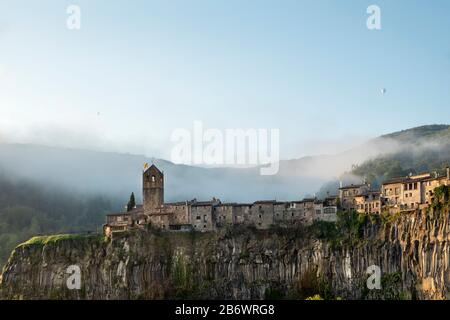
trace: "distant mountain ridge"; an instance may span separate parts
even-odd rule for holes
[[[409,171],[423,171],[439,169],[450,157],[450,125],[429,125],[401,131],[381,136],[357,147],[334,155],[310,156],[297,159],[280,161],[280,169],[278,174],[273,176],[260,176],[258,167],[241,169],[233,168],[206,168],[175,164],[169,161],[136,155],[68,149],[31,145],[9,144],[0,144],[0,170],[13,176],[65,187],[79,192],[94,193],[102,193],[126,199],[132,191],[140,198],[142,165],[146,162],[153,162],[166,173],[166,201],[177,201],[195,198],[206,199],[217,197],[225,201],[235,201],[244,202],[267,199],[292,200],[311,195],[320,190],[322,195],[327,191],[335,193],[338,180],[351,181],[360,180],[365,177],[375,184],[386,178],[404,174]]]
[[[9,144],[0,144],[0,171],[15,177],[67,188],[78,192],[93,193],[102,193],[123,198],[125,202],[130,193],[134,192],[140,199],[142,167],[144,163],[155,163],[165,174],[165,193],[167,201],[181,201],[195,198],[200,199],[210,199],[217,196],[224,201],[249,201],[261,199],[273,199],[281,197],[296,199],[300,198],[302,194],[318,188],[325,180],[312,178],[307,176],[299,180],[293,177],[271,176],[260,176],[258,168],[239,169],[235,168],[206,168],[175,164],[169,161],[136,155],[68,149],[31,145]]]
[[[400,131],[384,135],[379,138],[383,139],[387,138],[394,139],[405,142],[414,143],[416,139],[423,139],[436,138],[437,136],[442,137],[450,137],[450,125],[438,124],[440,125],[426,125]]]

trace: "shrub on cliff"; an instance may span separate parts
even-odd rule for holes
[[[318,273],[317,267],[312,267],[308,269],[294,285],[290,293],[289,294],[290,298],[302,300],[317,296],[321,297],[326,300],[331,300],[335,298],[330,285],[328,281],[323,275]]]
[[[361,214],[355,211],[350,211],[348,212],[338,212],[336,226],[339,233],[340,238],[341,242],[352,245],[357,243],[361,239],[363,235],[363,227],[367,224],[368,220],[368,216],[365,214]]]
[[[321,239],[329,240],[336,239],[338,236],[338,231],[334,222],[318,221],[314,221],[310,228],[312,234],[314,238]]]
[[[324,300],[320,295],[316,294],[316,295],[306,298],[305,300]]]
[[[450,191],[450,187],[448,186],[443,185],[434,189],[434,198],[433,207],[439,207],[443,204],[446,204],[449,200]]]
[[[336,223],[321,221],[316,221],[308,228],[310,235],[314,238],[328,241],[332,248],[336,249],[342,245],[354,245],[360,243],[364,236],[364,228],[368,223],[375,224],[380,223],[380,218],[369,215],[359,213],[355,211],[351,211],[349,212],[338,212]]]

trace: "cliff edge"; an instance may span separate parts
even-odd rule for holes
[[[16,248],[3,270],[0,286],[1,299],[303,299],[316,294],[328,299],[450,299],[449,244],[449,211],[447,206],[439,204],[428,209],[388,217],[374,216],[357,217],[338,222],[338,228],[328,223],[320,223],[308,228],[259,230],[237,227],[215,233],[166,233],[155,230],[136,230],[124,233],[111,239],[96,235],[66,235],[34,238]],[[369,290],[366,285],[368,266],[377,265],[381,271],[381,289]],[[80,288],[70,290],[67,285],[70,266],[80,267]]]

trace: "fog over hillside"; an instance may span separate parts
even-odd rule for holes
[[[229,168],[205,168],[175,164],[164,160],[148,158],[143,156],[46,147],[32,145],[0,144],[0,168],[13,176],[54,185],[61,185],[78,192],[94,193],[103,193],[115,196],[127,198],[132,191],[140,198],[142,167],[145,162],[154,163],[165,172],[165,195],[166,201],[171,201],[191,199],[209,199],[213,197],[218,197],[224,201],[250,201],[258,199],[298,199],[301,195],[319,187],[324,180],[308,176],[301,178],[274,176],[260,176],[258,168],[237,169]]]
[[[385,157],[392,158],[401,155],[408,164],[414,165],[414,160],[427,154],[439,151],[439,160],[448,159],[450,132],[449,125],[435,125],[411,129],[376,138],[349,150],[337,154],[305,157],[298,159],[281,161],[279,173],[273,176],[260,176],[258,168],[205,168],[174,164],[168,161],[137,155],[79,150],[56,147],[49,147],[27,144],[0,144],[0,170],[14,177],[24,178],[49,185],[62,186],[77,192],[92,193],[101,193],[126,200],[129,194],[134,191],[140,200],[142,166],[146,162],[153,162],[165,172],[166,187],[165,194],[166,201],[177,201],[195,198],[200,199],[209,199],[217,196],[223,201],[233,201],[246,202],[261,199],[293,200],[318,192],[325,183],[342,179],[348,182],[361,180],[365,172],[355,172],[355,168],[359,165]],[[336,192],[334,187],[327,191]]]

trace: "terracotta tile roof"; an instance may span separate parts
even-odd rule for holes
[[[447,175],[441,175],[437,177],[432,177],[424,179],[423,181],[430,181],[439,180],[443,180],[447,179]]]
[[[340,187],[339,190],[351,189],[358,188],[366,186],[367,188],[367,185],[365,184],[351,184],[351,185]]]
[[[216,206],[222,207],[227,206],[236,206],[239,204],[235,203],[221,203]]]
[[[178,202],[174,202],[164,203],[164,205],[171,206],[179,206],[189,204],[192,202],[190,201],[180,201]]]
[[[129,212],[122,212],[120,213],[115,213],[107,214],[107,216],[128,216],[126,215],[130,216],[132,214]]]
[[[210,206],[217,205],[218,203],[211,201],[198,201],[194,203],[192,203],[192,206]]]
[[[153,163],[152,165],[147,168],[144,172],[146,172],[150,170],[155,170],[162,175],[163,175],[163,172],[157,168]]]
[[[260,201],[255,201],[254,204],[274,204],[278,201],[274,200],[258,200]]]
[[[278,201],[273,204],[278,205],[290,205],[288,204],[293,203],[295,202],[285,201]]]
[[[400,177],[387,180],[382,183],[384,185],[392,184],[405,183],[411,183],[418,182],[435,180],[437,178],[433,177],[419,177],[415,178],[413,177],[407,176],[405,177]]]

